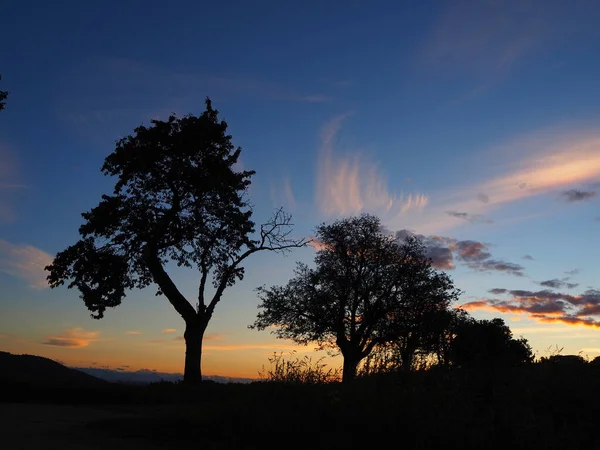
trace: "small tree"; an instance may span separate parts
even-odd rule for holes
[[[416,238],[412,237],[401,243],[381,231],[380,221],[376,216],[366,215],[336,221],[330,225],[321,224],[316,230],[316,239],[321,247],[315,258],[316,268],[312,269],[304,264],[298,264],[294,277],[284,286],[262,287],[257,290],[262,301],[257,319],[250,328],[264,329],[270,326],[277,326],[273,332],[278,338],[288,338],[303,344],[315,341],[322,348],[338,348],[343,357],[343,382],[348,381],[355,377],[357,366],[376,346],[396,339],[400,333],[412,327],[420,313],[416,310],[422,307],[416,298],[429,299],[434,293],[437,300],[449,301],[454,296],[451,282],[439,286],[433,281],[437,276],[425,254],[425,249]]]
[[[533,362],[534,354],[527,340],[523,338],[514,339],[510,329],[501,318],[497,318],[490,320],[478,320],[471,318],[460,325],[451,348],[451,357],[453,365],[462,366],[483,366],[487,367],[502,366],[516,366]]]
[[[70,280],[69,288],[75,287],[94,318],[102,318],[106,309],[120,304],[128,289],[143,288],[155,283],[158,287],[157,295],[164,295],[184,320],[186,349],[184,382],[201,382],[201,357],[204,332],[225,289],[244,277],[243,261],[252,254],[263,250],[283,252],[291,248],[304,246],[308,241],[290,238],[291,227],[290,216],[279,210],[256,232],[251,218],[252,210],[245,197],[253,171],[236,171],[235,166],[242,150],[232,145],[226,122],[218,120],[218,113],[207,98],[205,111],[201,116],[171,117],[166,121],[153,120],[151,127],[138,126],[133,135],[118,141],[115,151],[106,158],[102,170],[104,174],[117,177],[113,195],[103,195],[100,204],[82,215],[86,222],[78,229],[82,239],[58,254],[51,265],[47,267],[50,286],[54,288]],[[196,307],[177,289],[165,267],[169,261],[185,267],[197,267],[200,277]],[[207,288],[211,277],[214,290],[212,296],[207,298]]]

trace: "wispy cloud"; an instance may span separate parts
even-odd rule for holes
[[[16,193],[29,187],[21,182],[20,183],[19,169],[14,151],[2,143],[0,143],[0,223],[5,222],[10,222],[14,220],[16,216],[14,208],[14,197]]]
[[[571,189],[576,191],[572,198],[584,197],[589,198],[592,191],[581,191],[589,194],[578,194],[577,187],[583,185],[589,185],[600,179],[600,133],[596,130],[569,130],[558,127],[553,131],[539,132],[515,140],[485,153],[490,158],[494,155],[502,155],[503,161],[496,160],[492,166],[494,174],[489,174],[487,179],[459,188],[447,188],[442,191],[430,193],[430,200],[426,211],[411,220],[388,224],[391,228],[409,227],[425,234],[439,233],[465,223],[467,217],[474,217],[481,220],[492,210],[533,197],[567,191]],[[486,201],[482,201],[483,194]]]
[[[162,333],[173,333],[177,331],[176,329],[172,328],[167,328],[162,330]]]
[[[427,205],[428,199],[427,195],[416,193],[396,194],[388,190],[385,175],[376,163],[372,162],[359,152],[347,152],[339,154],[334,150],[336,138],[344,120],[349,117],[351,113],[347,113],[332,118],[323,128],[321,134],[321,145],[317,170],[316,202],[322,212],[329,216],[345,216],[364,212],[375,213],[383,217],[391,217],[405,214],[410,211],[420,211]]]
[[[53,262],[53,257],[49,254],[33,246],[21,244],[19,245],[10,243],[0,239],[0,271],[19,278],[29,283],[30,287],[37,289],[42,289],[48,287],[46,279],[45,267]]]
[[[139,335],[144,334],[140,331],[126,331],[125,334],[130,335]]]
[[[81,328],[73,328],[75,329],[66,330],[55,336],[47,336],[43,344],[53,346],[76,348],[87,347],[90,343],[98,340],[101,332],[93,331],[86,331]]]
[[[297,203],[292,186],[291,180],[289,176],[285,176],[280,183],[271,183],[270,188],[270,194],[272,203],[275,207],[279,207],[284,206],[288,211],[293,211],[296,209]]]
[[[419,54],[418,64],[424,67],[438,70],[443,67],[445,73],[467,74],[476,77],[484,78],[489,81],[480,85],[478,89],[485,89],[489,84],[502,78],[518,63],[527,59],[532,53],[540,51],[556,40],[582,31],[597,37],[594,20],[598,18],[598,13],[589,14],[591,8],[580,8],[575,5],[585,4],[588,0],[574,0],[568,4],[559,0],[505,0],[499,1],[455,0],[446,4],[433,25],[428,37]]]

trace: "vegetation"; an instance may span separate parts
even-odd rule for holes
[[[68,288],[78,288],[81,297],[94,318],[102,318],[106,309],[120,304],[128,289],[144,288],[153,283],[158,286],[157,295],[164,295],[185,322],[186,353],[184,375],[185,382],[196,383],[201,381],[201,360],[203,335],[226,288],[244,277],[243,262],[254,253],[261,251],[283,252],[306,244],[305,239],[291,239],[291,217],[280,209],[256,231],[246,193],[253,171],[236,171],[241,149],[235,149],[227,132],[227,123],[219,120],[218,113],[207,98],[206,109],[200,116],[170,117],[167,121],[153,120],[151,127],[140,126],[130,135],[117,142],[115,151],[105,159],[102,171],[104,175],[117,177],[113,195],[103,195],[99,205],[82,215],[86,222],[78,229],[82,239],[58,254],[51,265],[47,267],[49,285],[54,288],[68,282]],[[165,269],[168,263],[199,270],[198,301],[188,301],[178,289]],[[206,293],[211,278],[215,293],[209,298]]]
[[[600,394],[600,368],[589,363],[575,366],[536,363],[530,365],[489,370],[480,367],[404,372],[356,378],[353,383],[324,383],[314,384],[269,382],[265,381],[248,384],[221,384],[205,382],[198,386],[167,383],[158,383],[148,386],[114,386],[90,389],[63,388],[51,390],[0,385],[0,398],[5,401],[72,404],[83,410],[92,407],[127,413],[104,419],[92,419],[85,422],[85,431],[96,439],[109,439],[135,445],[145,442],[170,448],[192,445],[216,449],[294,449],[313,448],[341,449],[385,446],[392,439],[408,450],[419,450],[443,448],[557,450],[567,448],[596,448],[600,442],[596,429],[600,405],[592,400]]]
[[[284,286],[262,287],[258,289],[261,309],[255,322],[251,327],[261,330],[275,325],[274,334],[280,338],[291,339],[299,343],[317,342],[322,348],[338,348],[343,357],[343,382],[354,378],[360,362],[378,346],[395,342],[408,366],[417,349],[426,344],[433,331],[430,326],[436,316],[447,310],[451,302],[457,299],[459,292],[446,274],[434,270],[419,239],[410,236],[403,243],[383,233],[380,221],[376,216],[365,215],[335,221],[331,225],[321,224],[316,231],[316,241],[320,247],[315,257],[316,269],[298,262],[295,277]]]

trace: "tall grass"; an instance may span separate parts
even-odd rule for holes
[[[341,370],[338,368],[326,368],[327,364],[323,362],[325,356],[313,362],[311,357],[307,355],[301,358],[297,357],[292,359],[297,351],[292,351],[289,360],[285,358],[283,352],[279,353],[274,353],[272,357],[268,358],[269,364],[269,368],[262,367],[262,369],[259,373],[259,378],[263,381],[293,384],[325,384],[339,381],[341,378]]]

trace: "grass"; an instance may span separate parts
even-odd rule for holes
[[[180,384],[160,383],[144,387],[124,386],[87,390],[22,391],[21,401],[102,405],[113,408],[128,408],[136,413],[129,419],[109,419],[89,424],[89,431],[122,438],[141,438],[173,448],[191,443],[200,448],[226,449],[315,448],[340,449],[392,446],[403,449],[461,448],[466,449],[586,449],[598,447],[597,420],[600,415],[600,369],[591,365],[573,367],[543,364],[535,364],[528,367],[497,370],[441,370],[365,377],[345,386],[339,383],[260,382],[245,385],[206,383],[193,389]]]

